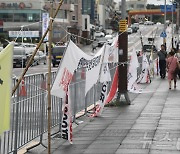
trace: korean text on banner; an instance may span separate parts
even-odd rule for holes
[[[64,103],[63,107],[64,105],[62,112],[63,110],[62,121],[61,134],[63,139],[68,140],[72,145],[72,119],[71,108],[71,104],[69,91],[68,90],[64,99],[63,98]]]
[[[0,52],[0,135],[5,131],[9,129],[10,125],[10,108],[11,96],[11,92],[12,74],[12,63],[13,47],[13,43],[10,43],[7,47]]]
[[[80,64],[83,68],[83,64],[81,64],[86,59],[92,59],[92,56],[90,56],[86,54],[71,41],[70,41],[66,50],[63,58],[61,61],[56,77],[51,90],[51,94],[58,97],[63,98],[64,98],[67,91],[68,86],[71,81],[72,77],[74,72],[78,67],[81,68]]]

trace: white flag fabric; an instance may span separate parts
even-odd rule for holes
[[[107,44],[103,47],[105,47],[104,50],[103,61],[101,65],[100,80],[101,83],[108,82],[106,81],[111,81],[111,77],[109,68],[108,63],[111,63],[111,61],[108,61],[112,59],[109,59],[110,54],[109,56],[109,47],[108,49],[109,45]]]
[[[134,49],[131,56],[130,63],[128,71],[128,89],[129,91],[133,91],[134,88],[133,87],[134,84],[137,80],[137,69],[139,66],[138,58],[136,53],[135,49]]]
[[[71,41],[70,41],[67,48],[63,58],[60,64],[55,80],[51,89],[51,94],[58,97],[63,98],[64,98],[67,91],[68,86],[72,78],[74,72],[78,67],[79,66],[83,64],[79,63],[83,60],[88,59],[92,59],[92,56],[90,56],[86,54]]]
[[[103,61],[101,65],[100,80],[101,84],[102,82],[102,87],[100,97],[100,99],[96,102],[95,113],[92,114],[91,117],[100,116],[103,110],[107,96],[108,86],[108,82],[111,81],[111,77],[110,73],[109,66],[108,67],[109,60],[108,56],[109,54],[108,50],[104,50],[103,59]],[[105,49],[107,48],[105,47],[110,45],[104,45]]]
[[[63,102],[63,108],[62,113],[63,111],[62,117],[61,134],[62,138],[69,141],[72,145],[72,121],[71,106],[70,97],[69,97],[70,95],[67,91],[65,98],[63,100],[64,104]]]
[[[100,116],[103,110],[105,103],[105,101],[107,97],[108,83],[109,82],[104,82],[102,85],[100,97],[100,99],[96,102],[95,111],[94,113],[89,116],[91,117],[95,117]]]
[[[88,91],[92,88],[94,84],[96,84],[99,78],[100,74],[100,70],[102,62],[103,58],[102,60],[103,56],[102,55],[104,54],[105,50],[105,44],[95,55],[91,60],[86,62],[87,63],[86,72],[85,90],[85,95],[86,95]]]
[[[138,83],[150,83],[151,82],[150,77],[150,67],[146,54],[143,54],[142,67],[141,73],[139,78],[137,82]]]
[[[118,49],[119,51],[118,46],[118,37],[115,37],[115,38],[111,46],[107,44],[106,45],[105,49],[106,51],[104,52],[108,53],[104,56],[108,56],[104,58],[108,60],[108,63],[117,63],[118,61]]]

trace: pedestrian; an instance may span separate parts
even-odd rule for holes
[[[165,45],[163,43],[161,46],[161,49],[158,53],[159,61],[160,75],[162,79],[164,79],[166,75],[166,63],[167,53],[165,49]]]
[[[176,68],[179,68],[178,58],[174,56],[175,54],[175,52],[174,51],[170,51],[169,54],[169,58],[167,60],[167,67],[168,77],[169,89],[171,89],[171,81],[174,80],[174,88],[176,88],[177,76],[176,72]]]
[[[178,59],[179,65],[180,63],[180,50],[176,50],[176,55],[175,55]],[[179,80],[180,78],[180,69],[179,72],[177,73]]]
[[[96,49],[97,46],[97,42],[95,40],[92,44],[92,52],[94,53]]]
[[[177,45],[177,38],[175,36],[174,41],[174,47],[178,46]]]

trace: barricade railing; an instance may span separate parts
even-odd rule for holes
[[[41,144],[45,147],[47,146],[42,143],[44,133],[46,133],[48,129],[48,122],[47,101],[46,97],[47,95],[46,84],[48,74],[47,73],[41,74],[28,75],[24,77],[23,81],[15,93],[12,97],[11,108],[11,121],[10,130],[3,133],[3,134],[0,138],[0,154],[6,154],[10,153],[17,154],[17,151],[27,144],[35,139],[40,141],[35,145],[27,150],[29,150]],[[74,78],[70,85],[71,95],[72,111],[73,121],[76,122],[76,114],[81,111],[84,110],[84,115],[88,113],[87,107],[94,104],[99,98],[100,94],[101,84],[99,83],[93,86],[87,95],[85,99],[85,73],[81,68],[75,72]],[[57,127],[55,134],[61,132],[62,106],[62,100],[52,95],[51,99],[52,111],[52,117],[51,115],[52,120],[51,127]],[[52,81],[54,81],[57,72],[52,72]],[[113,75],[115,68],[111,69],[111,77]],[[13,87],[16,82],[16,78],[13,78]]]
[[[28,149],[29,150],[41,144],[46,147],[42,142],[44,133],[48,132],[47,131],[48,122],[47,101],[46,97],[47,95],[46,84],[48,74],[47,73],[41,74],[28,75],[24,77],[23,81],[15,93],[12,97],[11,110],[11,123],[10,130],[5,132],[0,138],[0,154],[6,154],[11,153],[16,154],[18,150],[31,141],[38,138],[39,143]],[[71,103],[72,103],[71,107],[72,111],[73,121],[76,122],[76,114],[81,111],[84,110],[84,115],[88,114],[87,108],[91,105],[96,105],[96,101],[98,100],[100,96],[101,88],[102,84],[100,83],[95,84],[90,90],[85,97],[85,81],[86,77],[83,69],[78,69],[75,73],[72,81],[70,85],[71,95]],[[55,134],[61,132],[62,108],[62,99],[53,96],[51,97],[52,111],[52,120],[51,127],[57,127]],[[111,76],[113,78],[117,64],[109,64]],[[54,80],[57,72],[52,72],[52,83]],[[137,70],[139,75],[141,68],[141,64]],[[16,82],[16,78],[13,78],[13,87]],[[139,60],[140,64],[142,61],[142,56]],[[111,84],[109,81],[109,88]]]

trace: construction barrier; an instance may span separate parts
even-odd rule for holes
[[[40,141],[34,147],[39,145],[43,145],[42,141],[44,133],[48,131],[48,124],[47,101],[47,92],[46,85],[48,76],[48,72],[44,74],[40,74],[28,75],[24,77],[19,87],[15,93],[12,97],[11,110],[11,125],[10,130],[5,132],[0,138],[0,154],[7,154],[11,153],[16,154],[18,150],[27,144],[35,139]],[[76,122],[76,114],[83,110],[85,115],[88,112],[86,108],[95,103],[99,98],[101,88],[99,83],[92,88],[87,94],[85,99],[85,74],[84,70],[80,69],[75,72],[74,78],[70,86],[72,102],[72,111],[73,121]],[[55,134],[61,132],[62,100],[54,96],[51,96],[52,116],[51,114],[52,120],[51,126],[52,128],[56,127],[56,130]],[[51,80],[52,78],[51,85],[54,80],[57,72],[52,72]],[[16,83],[17,79],[13,78],[13,87]],[[82,76],[82,72],[84,73]]]
[[[7,154],[11,153],[16,154],[18,150],[30,142],[35,139],[40,141],[36,145],[31,148],[39,145],[43,145],[42,141],[43,135],[47,132],[48,128],[47,97],[47,93],[46,86],[48,75],[47,73],[43,74],[39,74],[29,75],[25,76],[21,84],[15,93],[12,97],[11,108],[11,126],[9,131],[5,132],[0,138],[0,154]],[[85,116],[88,112],[87,108],[91,105],[95,104],[99,98],[101,92],[101,88],[102,84],[98,83],[92,87],[85,97],[85,81],[86,77],[84,74],[84,70],[80,69],[75,72],[73,80],[70,85],[71,97],[72,107],[71,105],[73,121],[76,122],[76,114],[80,112],[80,111],[84,111]],[[61,132],[62,106],[62,100],[54,96],[51,96],[52,115],[52,119],[51,128],[57,128],[54,134]],[[113,78],[117,64],[109,64],[111,74],[111,78]],[[54,80],[57,72],[52,72],[51,80],[52,78],[51,85]],[[138,69],[138,76],[141,69],[142,56],[139,59],[140,66]],[[13,87],[15,84],[17,79],[13,78]],[[110,88],[111,82],[109,82],[109,86]],[[109,92],[109,87],[108,91]]]

